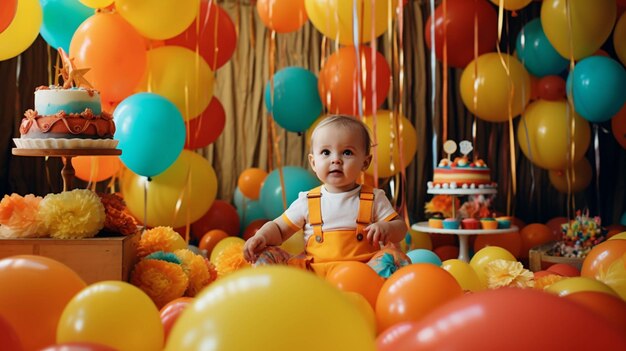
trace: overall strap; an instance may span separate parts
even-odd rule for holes
[[[362,237],[363,229],[371,223],[372,219],[372,212],[374,196],[373,187],[365,184],[361,184],[359,207],[357,219],[356,230],[357,238],[359,238],[359,233],[361,236],[361,241]]]
[[[322,223],[323,223],[321,215],[321,186],[319,186],[309,191],[307,195],[308,201],[309,219],[309,223],[313,229],[313,233],[315,236],[317,241],[320,242],[323,240],[322,231]]]

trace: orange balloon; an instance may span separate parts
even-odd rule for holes
[[[626,252],[626,240],[608,240],[593,247],[584,259],[581,271],[581,276],[596,279],[599,277],[601,272],[606,272],[607,270],[615,260],[620,259]]]
[[[617,297],[605,293],[594,291],[580,291],[565,296],[563,297],[575,302],[589,309],[605,319],[617,327],[622,333],[626,333],[626,302]]]
[[[209,257],[213,249],[217,244],[220,241],[225,238],[229,237],[228,233],[220,229],[212,229],[205,233],[202,237],[198,245],[199,249],[206,250],[207,257]]]
[[[257,0],[256,6],[259,16],[266,27],[274,30],[279,33],[286,33],[296,31],[298,30],[307,22],[308,18],[305,7],[304,0]]]
[[[246,197],[252,200],[258,200],[259,198],[260,190],[263,183],[268,174],[267,172],[261,169],[257,168],[250,168],[243,171],[239,176],[237,184],[241,193]]]
[[[256,219],[258,220],[254,220],[248,224],[243,233],[242,238],[245,240],[247,240],[253,236],[265,223],[269,221],[268,219]]]
[[[547,243],[555,240],[552,229],[545,224],[537,223],[532,223],[525,226],[520,232],[521,242],[522,244],[521,249],[521,253],[523,258],[528,258],[529,250],[533,248]]]
[[[626,103],[621,109],[611,120],[611,126],[612,132],[616,140],[622,148],[626,149]]]
[[[70,44],[70,56],[74,58],[75,65],[79,68],[90,68],[85,77],[101,94],[102,100],[118,102],[130,95],[141,80],[147,64],[147,54],[142,36],[116,12],[98,12],[83,22],[76,30]]]
[[[528,253],[527,250],[525,254],[522,250],[522,239],[519,232],[512,232],[514,233],[481,235],[477,235],[476,239],[474,243],[474,251],[476,252],[485,247],[490,246],[496,246],[505,249],[509,252],[515,257],[527,257]]]
[[[183,310],[195,300],[190,297],[179,297],[169,302],[163,306],[160,310],[160,318],[163,325],[164,333],[164,339],[166,343],[172,328],[175,324]]]
[[[579,269],[571,265],[563,263],[552,264],[546,271],[555,274],[566,277],[575,277],[580,276],[580,272]]]
[[[357,58],[355,46],[347,46],[340,49],[328,57],[319,74],[318,89],[322,102],[327,108],[329,113],[344,114],[355,116],[359,115],[359,103],[358,88],[361,83],[363,115],[372,114],[374,109],[380,107],[385,100],[390,87],[391,77],[390,69],[385,57],[380,52],[376,52],[376,62],[375,67],[372,61],[372,49],[367,46],[360,46]],[[361,75],[357,74],[357,69],[362,62]],[[376,86],[372,85],[375,77]],[[374,91],[376,96],[374,101]]]
[[[85,283],[76,272],[64,264],[46,257],[30,255],[17,255],[0,260],[0,281],[2,285],[0,292],[0,313],[13,328],[19,338],[24,350],[37,350],[49,345],[54,344],[56,340],[57,324],[66,305],[79,291],[86,287]]]
[[[442,268],[431,264],[412,264],[401,268],[390,276],[381,287],[376,304],[376,311],[378,331],[382,331],[397,323],[408,321],[419,321],[437,308],[463,295],[463,290],[454,277]]]
[[[381,288],[385,280],[374,271],[371,267],[364,263],[356,261],[347,261],[338,264],[329,271],[326,277],[327,281],[334,286],[343,291],[353,292],[362,295],[369,303],[374,310],[376,307],[376,302]]]
[[[0,34],[10,25],[14,18],[16,14],[17,6],[17,0],[4,0],[0,5]]]
[[[80,179],[85,181],[98,182],[112,177],[119,171],[121,164],[118,156],[78,156],[72,159],[72,164],[75,170],[75,176]]]
[[[576,193],[585,190],[591,182],[592,178],[592,168],[590,162],[585,158],[580,159],[573,167],[565,170],[549,170],[549,178],[550,182],[559,192],[567,194],[568,193]]]

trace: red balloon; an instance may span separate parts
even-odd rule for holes
[[[608,239],[617,234],[619,234],[623,232],[626,232],[626,226],[619,224],[613,224],[606,227],[607,233],[607,239]]]
[[[528,251],[524,252],[522,250],[522,238],[519,232],[512,232],[514,233],[500,234],[495,234],[477,235],[476,239],[473,246],[475,252],[477,252],[481,249],[487,246],[497,246],[507,250],[509,252],[515,257],[528,257]]]
[[[397,344],[398,340],[400,340],[408,333],[412,331],[417,323],[412,321],[410,322],[403,322],[395,324],[388,328],[384,331],[378,335],[376,340],[377,350],[400,350],[400,348]]]
[[[177,36],[166,40],[164,44],[182,46],[190,49],[195,52],[198,46],[199,53],[206,61],[210,68],[214,71],[225,64],[229,60],[233,54],[237,44],[237,35],[234,24],[226,11],[225,11],[213,1],[201,0],[199,13],[196,19],[186,30]],[[209,3],[211,3],[211,7],[209,9]],[[198,20],[199,22],[199,32],[198,29]]]
[[[565,80],[559,76],[555,75],[549,75],[539,79],[537,88],[539,98],[544,100],[555,101],[560,100],[566,97],[566,87]]]
[[[160,318],[163,325],[164,331],[164,339],[166,343],[171,330],[177,320],[184,309],[192,302],[193,302],[193,298],[189,297],[179,297],[169,302],[160,309]]]
[[[465,0],[447,0],[446,5],[446,18],[443,17],[443,3],[436,8],[434,14],[430,15],[426,23],[424,32],[427,47],[432,49],[431,34],[433,30],[433,17],[434,19],[435,55],[439,61],[443,61],[444,45],[444,40],[447,48],[447,64],[452,67],[465,68],[474,58],[474,18],[478,18],[478,56],[494,50],[497,42],[497,14],[493,6],[486,0],[469,1]],[[444,30],[446,34],[444,39]]]
[[[562,237],[562,234],[561,225],[569,222],[569,219],[565,217],[555,217],[546,222],[546,226],[548,226],[549,227],[552,234],[552,240],[556,241],[560,241]]]
[[[531,289],[501,288],[466,295],[448,303],[429,314],[394,344],[396,350],[531,350],[540,348],[546,350],[561,350],[608,349],[615,350],[626,349],[626,335],[612,324],[588,309],[562,297]],[[580,330],[583,324],[583,332],[575,332],[575,338],[572,334],[572,330]],[[389,351],[393,349],[379,349],[379,351]]]
[[[443,245],[445,246],[440,246],[434,249],[433,252],[442,260],[440,261],[445,261],[449,259],[454,259],[458,258],[459,254],[459,247],[451,245]]]
[[[10,25],[14,18],[16,13],[17,5],[17,0],[3,0],[0,4],[0,34]]]
[[[41,351],[118,351],[118,350],[109,346],[90,342],[69,342],[67,343],[63,343],[52,345],[40,350]]]
[[[321,99],[331,113],[358,115],[359,109],[358,85],[362,83],[363,111],[364,115],[369,115],[385,101],[390,85],[391,73],[386,59],[380,52],[376,52],[376,66],[372,62],[372,49],[367,46],[360,46],[358,60],[356,54],[355,46],[346,46],[341,48],[327,59],[319,74],[318,88]],[[363,61],[365,66],[361,68],[361,77],[357,73],[357,67]],[[376,86],[373,85],[374,75],[376,79]],[[362,81],[362,75],[366,75],[366,80]],[[374,102],[373,95],[376,91],[376,99]]]
[[[22,351],[23,349],[19,337],[15,331],[10,323],[0,314],[0,350],[5,351]]]
[[[268,219],[258,219],[250,222],[246,228],[244,230],[242,237],[245,240],[247,240],[253,236],[265,223],[269,221]]]
[[[553,274],[557,274],[561,276],[568,277],[575,277],[580,276],[580,271],[575,267],[571,265],[563,263],[556,263],[558,264],[554,264],[547,268],[547,271]]]
[[[592,291],[582,291],[562,296],[565,298],[578,303],[593,311],[613,324],[626,334],[626,302],[619,298],[602,292]]]
[[[626,103],[616,115],[611,118],[611,126],[612,132],[616,140],[622,148],[626,149]]]
[[[222,133],[225,125],[225,111],[220,101],[214,96],[205,109],[200,115],[186,122],[187,136],[184,147],[191,150],[199,148],[203,148],[214,142]]]
[[[439,247],[444,246],[455,246],[456,244],[456,240],[457,240],[455,235],[443,234],[428,233],[431,239],[433,250]]]
[[[227,202],[222,200],[215,200],[206,214],[196,221],[191,225],[192,235],[197,239],[201,239],[201,237],[211,229],[220,229],[233,236],[238,235],[240,229],[239,216],[234,206]]]
[[[442,268],[429,263],[419,263],[405,266],[392,274],[385,282],[381,288],[376,303],[376,313],[378,330],[382,331],[397,323],[409,321],[419,321],[437,308],[463,295],[462,289],[454,277]]]

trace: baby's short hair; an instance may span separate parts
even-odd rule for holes
[[[366,155],[369,155],[372,145],[372,141],[369,129],[367,125],[355,117],[347,115],[332,115],[320,121],[311,134],[311,138],[310,142],[312,147],[315,136],[318,130],[328,126],[339,126],[348,128],[357,132],[361,134],[363,138],[365,145],[365,149]]]

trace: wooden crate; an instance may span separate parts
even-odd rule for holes
[[[531,271],[535,272],[546,269],[552,265],[559,263],[563,263],[571,265],[575,267],[579,270],[581,270],[583,259],[581,258],[573,258],[557,256],[551,256],[546,253],[556,244],[553,242],[546,244],[542,245],[529,250],[529,267]]]
[[[135,234],[130,236],[108,237],[100,237],[81,239],[63,239],[41,238],[19,239],[0,239],[0,259],[16,255],[39,255],[54,259],[63,263],[74,270],[88,284],[105,280],[117,280],[128,281],[132,268],[137,261],[136,246],[140,234]]]

